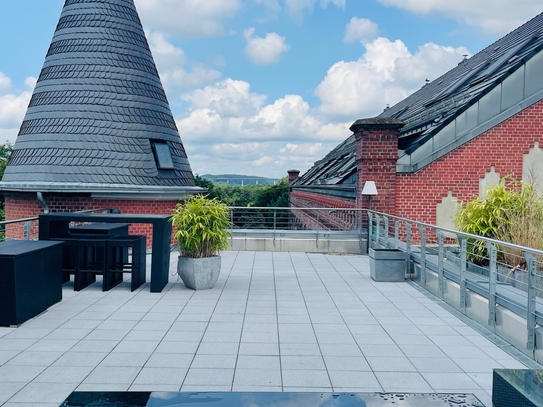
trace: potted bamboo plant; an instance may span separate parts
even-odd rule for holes
[[[188,198],[182,203],[176,205],[171,221],[175,229],[174,235],[178,243],[180,254],[178,264],[178,273],[186,287],[197,290],[213,288],[219,276],[221,263],[219,252],[228,248],[229,227],[230,223],[228,206],[220,202],[215,198],[209,199],[202,195],[195,195]]]

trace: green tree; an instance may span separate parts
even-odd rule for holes
[[[0,146],[0,181],[4,174],[5,169],[10,156],[13,149],[11,143],[7,142]],[[2,195],[0,195],[0,221],[5,220],[4,203],[4,199]],[[4,232],[0,231],[0,240],[4,238]],[[4,228],[0,227],[1,231]]]

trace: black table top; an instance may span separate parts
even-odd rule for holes
[[[48,241],[18,240],[8,240],[0,243],[0,255],[9,256],[16,256],[32,252],[53,246],[62,244],[62,242]]]
[[[129,223],[110,223],[97,222],[88,224],[70,227],[70,231],[79,231],[98,230],[109,231],[117,229],[124,228],[130,225]]]
[[[437,394],[433,393],[425,394],[401,393],[299,393],[277,392],[178,392],[75,392],[60,406],[64,407],[107,406],[140,407],[144,406],[153,407],[179,407],[185,405],[192,407],[224,407],[228,406],[243,407],[292,407],[296,406],[309,407],[451,407],[485,407],[475,396],[468,394]]]

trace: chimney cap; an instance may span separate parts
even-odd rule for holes
[[[361,129],[398,129],[398,130],[404,127],[405,123],[399,119],[393,118],[389,118],[376,117],[372,118],[360,119],[354,122],[350,128],[351,131],[355,132]]]

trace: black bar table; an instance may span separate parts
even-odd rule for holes
[[[14,326],[19,325],[50,307],[54,304],[62,300],[62,273],[61,269],[62,249],[62,242],[54,242],[18,240],[11,240],[0,243],[0,326]]]
[[[151,273],[150,292],[161,292],[168,282],[169,273],[170,245],[172,229],[170,221],[170,215],[142,214],[120,214],[98,213],[86,213],[56,212],[39,215],[39,240],[48,240],[52,238],[60,238],[68,236],[70,228],[69,226],[70,222],[90,222],[123,223],[134,224],[132,223],[151,224],[153,229],[152,239]]]

